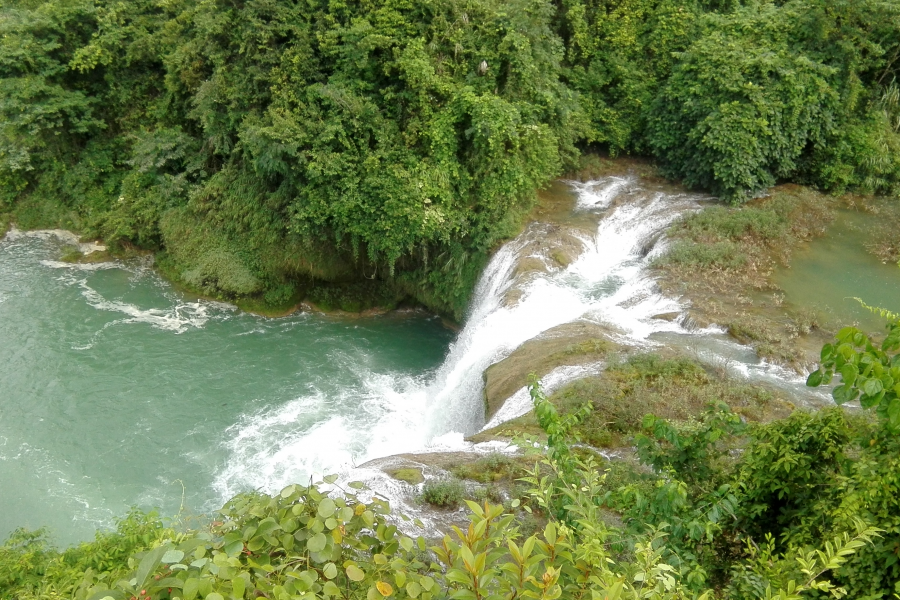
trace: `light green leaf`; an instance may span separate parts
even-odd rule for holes
[[[338,571],[336,566],[334,563],[328,562],[323,569],[324,576],[328,579],[334,579],[337,575]]]
[[[318,533],[313,536],[307,541],[307,547],[310,552],[321,552],[325,548],[327,541],[326,536],[322,533]]]
[[[197,578],[190,578],[185,581],[182,591],[183,596],[183,600],[194,600],[198,593],[199,589],[200,580]]]
[[[323,585],[323,589],[322,591],[324,595],[329,596],[336,596],[340,594],[340,590],[336,584],[332,581],[328,581]]]
[[[358,582],[363,580],[365,577],[365,573],[358,566],[354,565],[348,565],[345,570],[347,577],[352,581]]]
[[[330,517],[335,513],[336,507],[335,502],[330,498],[324,498],[320,503],[318,507],[318,515],[324,518]]]

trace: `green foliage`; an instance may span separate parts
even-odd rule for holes
[[[835,342],[824,346],[821,353],[821,366],[808,377],[807,384],[814,387],[831,382],[836,373],[842,377],[842,384],[833,388],[832,395],[838,405],[858,399],[863,409],[875,409],[876,414],[886,420],[888,428],[900,433],[900,351],[900,319],[896,319],[897,315],[884,314],[896,318],[888,327],[888,334],[879,346],[861,331],[852,327],[845,328],[838,332]]]
[[[680,479],[691,484],[711,484],[721,468],[714,465],[730,450],[722,444],[728,436],[740,435],[746,427],[740,417],[731,412],[727,405],[721,403],[709,407],[697,421],[677,426],[651,414],[645,416],[643,424],[646,433],[636,436],[638,454],[643,462],[662,472],[671,471]]]
[[[461,503],[466,492],[464,484],[459,479],[439,479],[427,481],[423,486],[421,497],[424,501],[434,506],[445,508],[455,508]]]
[[[816,413],[796,412],[788,418],[753,430],[751,434],[754,443],[747,450],[741,464],[740,480],[744,498],[743,515],[747,522],[746,527],[757,537],[770,534],[796,537],[801,542],[811,542],[805,530],[822,515],[822,503],[828,501],[832,492],[830,485],[840,475],[849,439],[848,427],[841,410],[827,410]]]
[[[608,0],[563,0],[561,4],[558,29],[566,45],[565,80],[581,94],[581,103],[591,125],[586,136],[588,142],[596,142],[608,147],[612,154],[643,149],[646,145],[644,133],[647,108],[668,76],[675,61],[673,53],[684,50],[695,32],[696,20],[702,11],[696,3],[676,0],[630,0],[613,2]]]
[[[438,308],[461,315],[473,278],[458,266],[470,256],[483,256],[511,229],[509,220],[529,204],[535,190],[575,157],[581,111],[574,95],[557,78],[564,47],[549,28],[553,6],[542,0],[519,0],[501,10],[483,0],[440,0],[423,4],[394,1],[345,5],[260,0],[246,3],[52,2],[4,6],[0,70],[3,123],[0,178],[6,200],[45,197],[76,212],[78,228],[102,235],[109,241],[167,249],[182,265],[173,272],[191,286],[211,293],[242,296],[284,285],[286,277],[333,275],[335,262],[343,262],[340,276],[352,279],[374,271],[387,282],[399,271],[411,276],[424,299],[452,292]],[[162,223],[174,208],[187,224],[188,236],[214,236],[218,241],[198,254],[186,251],[182,236],[167,235]],[[315,248],[307,265],[292,254]],[[273,265],[265,251],[280,248]]]
[[[688,185],[710,189],[730,200],[744,200],[746,196],[763,190],[796,171],[799,160],[807,148],[821,146],[832,129],[838,109],[839,95],[828,82],[834,70],[791,49],[790,28],[800,17],[801,6],[793,2],[782,6],[751,3],[731,14],[707,16],[704,34],[687,49],[664,87],[653,103],[649,120],[649,142],[674,175],[683,178]]]
[[[593,459],[584,460],[572,453],[560,455],[567,465],[548,457],[525,481],[532,484],[533,502],[573,527],[580,535],[587,531],[598,537],[598,549],[636,560],[646,548],[643,544],[651,538],[659,567],[697,598],[713,580],[726,589],[730,598],[801,598],[806,590],[824,590],[836,596],[861,597],[876,590],[888,591],[885,585],[847,586],[844,573],[871,572],[869,566],[884,560],[884,553],[873,559],[865,554],[880,546],[879,534],[888,530],[868,525],[856,515],[824,524],[811,506],[804,518],[818,528],[812,546],[788,540],[778,549],[771,534],[766,535],[761,546],[751,541],[756,532],[745,527],[751,521],[745,518],[748,502],[742,482],[767,479],[765,475],[741,468],[746,459],[730,460],[721,442],[726,438],[736,439],[745,428],[724,407],[716,407],[697,425],[679,428],[656,418],[648,418],[659,434],[655,442],[646,440],[640,453],[666,472],[653,476],[632,475],[632,481],[610,486]],[[767,433],[754,432],[755,439],[745,453],[754,454],[751,464],[764,463],[767,450],[756,447],[782,444],[786,438],[777,434],[783,423],[777,421],[759,430],[773,429]],[[625,530],[604,526],[608,507],[620,512]],[[799,519],[784,524],[787,532],[812,525]],[[813,439],[818,431],[828,434],[817,421],[803,434]],[[559,417],[548,411],[545,423],[555,428],[562,427]],[[819,457],[814,454],[802,459],[809,462],[797,468],[816,469],[808,464]],[[843,480],[826,471],[825,480],[832,484]],[[536,408],[543,401],[540,394],[535,394]],[[826,539],[822,551],[811,549]],[[796,449],[796,455],[803,451],[801,443]],[[742,538],[746,548],[740,549]]]
[[[900,464],[900,385],[894,383],[900,379],[900,316],[880,309],[870,307],[866,307],[890,320],[884,340],[879,345],[855,328],[846,328],[838,332],[835,342],[822,347],[820,368],[809,375],[807,385],[817,386],[831,383],[835,374],[840,374],[842,383],[831,390],[834,400],[839,405],[858,399],[860,406],[875,413],[878,419],[875,428],[859,433],[859,449],[853,460],[845,462],[831,502],[819,510],[837,523],[844,524],[856,518],[862,518],[881,527],[885,534],[872,548],[868,548],[855,560],[840,569],[837,575],[856,588],[877,595],[900,591],[900,556],[897,551],[900,546],[900,482],[898,475]]]
[[[900,8],[893,3],[792,0],[785,3],[749,2],[731,12],[703,16],[696,39],[682,54],[648,111],[648,143],[673,175],[683,178],[687,184],[710,189],[732,201],[743,200],[786,178],[801,176],[832,190],[854,185],[876,192],[888,192],[895,188],[898,174],[896,160],[875,150],[889,150],[896,141],[890,120],[882,118],[884,102],[879,84],[897,68],[892,59],[884,60],[897,50],[896,17]]]
[[[480,270],[497,243],[516,232],[540,185],[575,163],[581,146],[597,145],[612,152],[644,152],[659,158],[670,174],[738,201],[781,179],[794,178],[826,188],[895,192],[900,178],[897,84],[900,47],[896,3],[877,0],[704,1],[672,0],[516,0],[502,4],[486,0],[389,1],[340,3],[255,0],[244,2],[15,0],[0,7],[0,208],[26,227],[67,226],[121,247],[133,245],[167,252],[169,275],[204,293],[279,304],[311,279],[342,283],[374,278],[403,295],[460,319]],[[678,245],[679,259],[705,265],[739,265],[742,260],[726,243],[704,253]]]
[[[51,546],[43,530],[31,532],[17,530],[0,548],[0,598],[14,600],[73,598],[83,600],[91,597],[95,588],[103,589],[127,573],[132,555],[154,546],[175,532],[165,527],[156,514],[133,511],[117,523],[116,531],[110,532],[98,532],[93,541],[82,543],[60,552]]]

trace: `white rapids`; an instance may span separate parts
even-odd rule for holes
[[[651,261],[665,249],[664,230],[684,213],[699,209],[704,196],[665,192],[635,178],[610,177],[596,181],[570,184],[577,195],[577,210],[597,213],[597,232],[582,239],[584,251],[566,268],[548,266],[554,263],[535,251],[548,226],[534,223],[495,254],[477,284],[468,318],[441,366],[433,373],[417,378],[373,374],[363,365],[351,365],[354,381],[345,386],[340,405],[359,406],[359,414],[326,416],[313,427],[298,432],[293,425],[300,414],[321,409],[329,400],[315,393],[274,409],[250,414],[227,431],[227,460],[215,484],[222,500],[248,487],[275,493],[286,485],[327,473],[342,473],[342,480],[362,480],[402,505],[399,489],[407,485],[387,480],[379,470],[355,468],[369,460],[402,453],[459,450],[490,452],[498,448],[464,442],[464,437],[529,411],[531,400],[525,387],[512,396],[488,424],[484,423],[483,371],[503,359],[523,343],[558,325],[585,320],[609,327],[620,342],[633,346],[657,347],[663,344],[693,347],[698,339],[707,340],[697,355],[737,373],[802,389],[802,381],[794,375],[759,360],[752,351],[731,341],[716,326],[701,330],[685,328],[678,319],[658,317],[686,311],[681,300],[663,295],[650,272]],[[603,368],[601,364],[555,369],[543,381],[550,390]],[[516,267],[526,258],[538,258],[549,268],[520,276]],[[508,300],[511,290],[517,292],[515,301]]]

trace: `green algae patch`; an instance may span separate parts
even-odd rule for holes
[[[425,479],[421,468],[409,467],[394,469],[385,471],[389,476],[397,480],[405,482],[411,485],[417,485],[423,483]]]

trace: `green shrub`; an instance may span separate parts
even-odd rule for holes
[[[421,496],[423,500],[429,504],[442,508],[455,508],[461,503],[466,492],[464,484],[460,481],[456,479],[440,479],[427,481],[423,486]]]
[[[671,472],[680,480],[696,485],[713,486],[723,470],[720,463],[731,449],[726,443],[730,438],[743,433],[746,427],[739,415],[732,413],[726,404],[712,404],[694,421],[675,425],[651,414],[646,415],[643,422],[644,433],[636,436],[637,451],[641,461],[660,472]]]
[[[686,184],[712,190],[728,200],[742,201],[794,173],[803,154],[809,147],[820,147],[832,131],[839,112],[839,95],[829,82],[834,70],[791,47],[788,27],[801,17],[798,2],[781,5],[752,3],[727,15],[709,15],[704,33],[682,55],[671,76],[649,109],[649,143],[657,155],[662,158],[671,174],[684,180]]]

